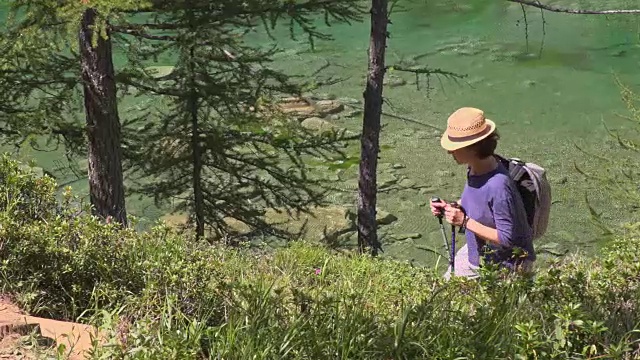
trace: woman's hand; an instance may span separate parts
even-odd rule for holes
[[[442,208],[443,209],[444,209],[447,203],[441,200],[440,202],[430,202],[430,207],[433,215],[436,216],[436,217],[441,215]]]
[[[464,213],[459,207],[453,206],[450,204],[446,204],[445,207],[445,218],[447,222],[453,225],[458,226],[462,226],[465,217]]]

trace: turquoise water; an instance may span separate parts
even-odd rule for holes
[[[553,188],[554,204],[549,232],[538,244],[559,243],[561,250],[594,252],[599,244],[590,224],[583,198],[585,192],[604,207],[609,221],[616,223],[633,216],[618,210],[595,184],[584,183],[574,170],[574,162],[593,170],[598,166],[575,148],[574,143],[609,156],[616,156],[618,152],[607,138],[601,122],[605,120],[611,126],[624,126],[615,114],[627,112],[615,81],[616,75],[626,84],[634,86],[640,82],[640,37],[638,16],[585,16],[545,13],[544,40],[541,13],[534,9],[527,9],[529,33],[526,41],[522,9],[516,5],[500,1],[401,1],[403,8],[393,12],[387,51],[387,65],[402,63],[427,66],[466,75],[462,81],[432,78],[428,90],[426,80],[422,79],[418,90],[412,74],[388,73],[406,79],[408,85],[385,88],[385,111],[443,128],[449,113],[462,106],[472,106],[484,109],[488,117],[496,121],[503,138],[499,150],[503,155],[520,157],[535,162],[548,169]],[[428,188],[421,193],[416,190],[405,190],[379,194],[379,207],[398,216],[398,221],[381,229],[386,254],[432,264],[435,256],[419,248],[440,246],[437,222],[429,215],[425,200],[436,194],[447,199],[458,196],[464,183],[464,169],[458,166],[439,148],[438,135],[433,128],[384,116],[381,143],[391,147],[381,153],[381,177],[385,177],[389,163],[405,166],[394,171],[395,176]],[[288,29],[284,26],[275,31],[279,45],[286,51],[276,57],[273,66],[303,75],[308,74],[328,62],[333,65],[322,75],[348,78],[344,82],[323,88],[321,92],[361,99],[366,71],[369,24],[366,17],[365,22],[351,25],[318,26],[335,36],[333,41],[317,41],[315,50],[310,50],[303,37],[296,40],[288,39]],[[355,168],[342,175],[336,186],[347,191],[331,197],[338,204],[356,204],[353,186]],[[131,198],[128,203],[130,212],[151,219],[161,215],[148,199]],[[25,156],[35,156],[44,167],[52,167],[60,155],[29,152]],[[602,6],[596,1],[553,1],[554,4],[577,7]],[[337,125],[354,130],[359,130],[361,118],[334,120]],[[267,45],[272,41],[258,28],[249,40]],[[419,233],[420,238],[400,241],[391,240],[393,234]],[[606,6],[623,7],[631,2],[611,1]],[[87,190],[84,181],[74,183],[80,191]],[[129,99],[120,109],[136,101]],[[172,65],[166,61],[156,65]]]
[[[535,162],[548,169],[554,192],[554,202],[550,227],[546,236],[537,243],[541,246],[557,244],[560,251],[583,250],[593,254],[598,244],[583,198],[587,192],[612,224],[634,216],[617,210],[597,185],[583,182],[574,169],[574,161],[584,168],[597,170],[597,165],[575,148],[575,144],[609,156],[618,156],[602,126],[603,119],[611,126],[623,126],[616,114],[627,112],[614,77],[633,87],[639,81],[640,50],[637,16],[581,16],[545,13],[544,40],[540,11],[527,9],[529,32],[527,45],[522,8],[505,2],[470,1],[466,2],[440,1],[404,2],[406,11],[393,14],[387,51],[387,65],[415,59],[413,63],[467,75],[463,82],[431,79],[432,90],[416,89],[412,75],[392,73],[406,79],[410,85],[385,89],[385,96],[390,104],[384,110],[443,128],[448,114],[462,106],[474,106],[484,109],[488,117],[496,121],[503,138],[499,150],[505,155],[516,156]],[[451,199],[458,196],[464,183],[464,169],[457,166],[439,147],[438,136],[433,129],[383,116],[384,131],[380,143],[393,146],[381,154],[381,163],[401,163],[407,167],[396,172],[432,190],[422,194],[412,190],[380,195],[379,206],[400,216],[397,223],[382,230],[382,234],[420,233],[420,240],[386,241],[386,254],[431,262],[431,255],[419,251],[418,247],[438,247],[440,243],[437,222],[429,216],[424,204],[432,193]],[[351,27],[342,25],[329,28],[336,40],[317,44],[316,52],[309,51],[301,41],[280,41],[282,46],[289,49],[277,65],[306,74],[328,61],[335,65],[333,75],[351,77],[347,81],[321,91],[357,98],[361,96],[366,65],[369,27],[366,23]],[[360,118],[337,123],[357,131]],[[582,2],[580,6],[597,6],[595,2]],[[611,1],[607,6],[625,5]],[[453,176],[442,177],[449,170]],[[568,6],[578,5],[557,1]]]

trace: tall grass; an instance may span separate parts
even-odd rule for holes
[[[23,307],[38,315],[94,323],[103,334],[91,357],[98,359],[592,359],[640,359],[639,339],[640,265],[636,249],[640,246],[640,234],[631,233],[611,244],[597,259],[574,257],[556,261],[532,277],[511,276],[486,268],[478,282],[457,278],[447,282],[433,269],[419,268],[403,262],[377,259],[350,253],[337,254],[316,244],[298,242],[268,254],[200,244],[161,225],[143,234],[100,223],[77,207],[71,193],[58,200],[54,195],[55,184],[48,178],[37,178],[6,157],[0,160],[0,179],[4,196],[0,201],[0,290],[13,295]]]
[[[95,354],[111,358],[318,359],[586,359],[590,358],[627,359],[640,358],[637,307],[640,297],[638,272],[634,272],[635,263],[622,262],[640,242],[626,238],[601,260],[571,259],[559,262],[531,279],[484,274],[480,282],[457,279],[447,282],[429,270],[387,260],[381,261],[355,255],[335,255],[319,247],[302,243],[295,244],[268,257],[254,258],[239,256],[223,270],[229,292],[223,295],[221,319],[214,315],[221,302],[201,303],[198,311],[186,315],[181,309],[182,305],[172,297],[158,299],[158,312],[144,315],[131,324],[118,346],[99,348]],[[122,318],[110,313],[93,319],[113,340],[122,338],[113,318]],[[139,304],[129,303],[124,313],[135,312]]]

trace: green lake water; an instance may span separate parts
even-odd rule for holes
[[[556,242],[559,250],[595,252],[600,244],[590,223],[583,195],[587,193],[613,225],[633,217],[617,208],[595,184],[585,183],[574,169],[574,161],[589,170],[597,170],[598,165],[575,148],[574,143],[607,156],[618,156],[618,152],[606,135],[602,120],[614,127],[627,126],[615,115],[627,113],[614,77],[633,87],[640,81],[640,16],[586,16],[545,13],[544,46],[540,49],[543,37],[541,13],[533,8],[526,10],[529,32],[527,44],[521,6],[501,1],[439,1],[406,0],[393,13],[387,52],[387,65],[408,62],[468,75],[460,81],[432,78],[427,89],[427,82],[422,79],[418,90],[413,75],[393,72],[387,74],[404,78],[408,85],[385,88],[385,111],[443,128],[450,113],[462,106],[481,107],[497,124],[502,137],[498,150],[504,155],[519,157],[536,163],[548,169],[553,188],[553,204],[548,234],[537,242],[539,249]],[[437,221],[429,215],[427,201],[433,194],[450,199],[459,196],[464,184],[464,168],[459,166],[439,147],[439,132],[428,126],[384,116],[381,144],[390,146],[381,152],[381,181],[391,176],[428,188],[421,193],[416,189],[379,194],[379,207],[396,215],[399,219],[393,224],[382,228],[384,255],[430,264],[436,257],[422,248],[439,248],[441,241]],[[278,42],[285,51],[275,58],[274,66],[300,74],[310,74],[328,61],[333,65],[323,74],[348,78],[344,82],[320,89],[320,92],[361,99],[366,71],[369,23],[366,17],[363,23],[325,27],[319,21],[319,27],[335,36],[333,41],[317,41],[315,50],[311,51],[303,38],[290,40],[286,26],[275,31]],[[344,190],[331,197],[338,204],[356,204],[355,168],[341,175],[335,186]],[[131,198],[128,203],[130,212],[148,219],[155,219],[162,213],[146,199]],[[59,153],[36,153],[32,151],[24,155],[36,157],[42,166],[50,168],[60,159]],[[335,119],[337,126],[359,131],[361,118]],[[553,1],[557,5],[580,7],[602,6],[596,1]],[[271,43],[261,30],[251,35],[251,42]],[[392,235],[418,233],[420,238],[394,241]],[[611,1],[606,4],[611,8],[627,6],[638,1]],[[81,191],[86,191],[86,184],[78,182],[74,185]],[[389,170],[389,164],[400,164],[397,169]]]

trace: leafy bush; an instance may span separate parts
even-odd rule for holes
[[[59,203],[54,197],[55,184],[49,179],[34,177],[5,156],[0,172],[8,201],[1,203],[0,246],[2,290],[16,296],[24,306],[40,314],[61,318],[81,317],[82,321],[97,324],[105,342],[94,350],[94,358],[127,359],[277,359],[588,359],[640,359],[640,264],[636,249],[640,246],[640,234],[630,225],[628,235],[610,244],[597,259],[574,257],[558,260],[532,277],[511,276],[486,268],[478,282],[457,278],[447,282],[433,269],[418,268],[405,263],[348,253],[336,254],[318,245],[299,242],[265,255],[200,244],[161,225],[144,234],[99,222],[73,206],[73,198],[67,193]]]
[[[215,289],[216,269],[220,267],[213,259],[218,257],[216,248],[200,246],[160,225],[148,232],[138,233],[131,229],[120,229],[118,225],[101,223],[97,218],[87,215],[87,209],[77,206],[78,200],[67,189],[59,205],[56,200],[55,183],[50,177],[38,177],[4,155],[0,160],[0,180],[5,196],[0,201],[0,289],[5,293],[14,294],[20,305],[32,313],[59,319],[74,319],[92,307],[116,306],[129,297],[148,298],[165,294],[169,291],[183,302],[183,310],[187,312],[211,289]]]

